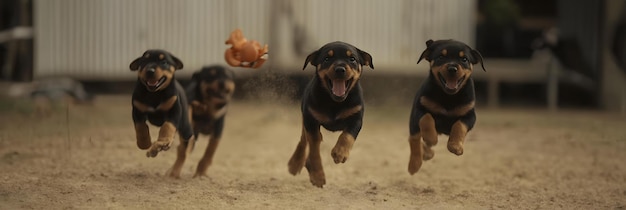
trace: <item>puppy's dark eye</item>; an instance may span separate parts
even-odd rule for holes
[[[442,55],[441,55],[437,57],[436,60],[442,60],[446,57]]]
[[[356,62],[356,58],[355,57],[351,57],[349,58],[350,62]]]
[[[468,60],[467,57],[463,57],[462,56],[461,61],[465,63],[469,61]]]
[[[330,57],[325,57],[324,60],[324,62],[328,62],[330,59]]]

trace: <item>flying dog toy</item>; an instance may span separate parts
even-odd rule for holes
[[[268,46],[266,43],[262,48],[258,41],[252,40],[247,40],[243,35],[241,29],[235,29],[230,35],[229,39],[224,43],[233,45],[225,51],[225,59],[227,63],[231,66],[235,67],[254,68],[258,68],[265,62],[267,58]]]

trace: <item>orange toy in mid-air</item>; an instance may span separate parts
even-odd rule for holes
[[[234,67],[259,68],[267,59],[268,46],[264,45],[262,48],[258,41],[252,40],[247,40],[243,35],[241,29],[237,29],[230,33],[229,39],[224,43],[233,45],[225,51],[225,59],[228,64]]]

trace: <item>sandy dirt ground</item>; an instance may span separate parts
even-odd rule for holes
[[[195,179],[191,177],[207,143],[207,137],[202,137],[191,157],[186,162],[181,179],[176,180],[163,176],[175,159],[175,149],[161,153],[155,158],[148,158],[136,147],[130,113],[130,95],[104,95],[92,106],[57,107],[52,115],[45,117],[31,116],[26,105],[18,105],[11,110],[0,112],[0,209],[626,209],[626,117],[603,112],[589,111],[563,111],[552,113],[543,110],[517,109],[490,110],[479,107],[477,124],[468,137],[463,156],[454,156],[445,148],[446,136],[440,136],[434,159],[425,163],[417,174],[410,176],[407,171],[408,155],[408,116],[411,105],[404,103],[367,106],[362,130],[347,162],[335,165],[329,153],[340,134],[323,131],[322,155],[327,182],[323,190],[310,185],[306,170],[294,177],[287,172],[287,162],[299,139],[301,128],[297,102],[267,103],[250,100],[237,100],[232,103],[227,117],[224,135],[207,178]],[[151,132],[156,136],[156,130],[153,126]]]

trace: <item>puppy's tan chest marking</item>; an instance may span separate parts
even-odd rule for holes
[[[203,103],[209,104],[218,103],[227,103],[231,98],[235,90],[235,85],[234,81],[230,80],[224,82],[224,86],[223,88],[219,88],[219,83],[217,82],[208,83],[204,82],[201,82],[200,86],[202,98],[203,98]],[[221,96],[223,97],[212,96],[208,93],[209,91],[210,90],[216,92],[225,93]],[[211,71],[211,74],[215,74],[218,72],[214,71]]]
[[[178,98],[176,97],[178,96],[172,96],[167,100],[158,105],[157,108],[158,110],[165,111],[170,110],[174,105]]]
[[[473,109],[475,105],[475,101],[473,100],[470,102],[466,104],[457,106],[451,109],[447,109],[443,107],[437,103],[428,98],[424,96],[420,96],[420,104],[430,111],[439,114],[456,117],[465,115],[466,114],[471,110]]]
[[[331,118],[326,115],[322,113],[317,111],[310,107],[308,107],[308,110],[309,112],[313,117],[315,119],[319,122],[322,123],[326,123],[331,122]]]
[[[154,112],[154,108],[147,105],[137,100],[133,100],[133,106],[136,108],[141,112]]]
[[[137,100],[133,100],[133,106],[142,112],[148,112],[163,111],[167,111],[171,109],[174,105],[178,99],[177,96],[172,96],[167,100],[163,102],[156,107],[152,107]]]
[[[211,116],[211,118],[216,119],[226,114],[228,106],[227,104],[223,106],[218,108],[217,102],[206,102],[192,101],[191,105],[193,113],[193,115],[198,115]]]
[[[215,119],[219,118],[226,114],[226,113],[228,109],[228,103],[230,100],[231,95],[230,94],[225,97],[227,98],[208,97],[210,98],[203,100],[203,104],[208,107],[208,114],[212,116]]]
[[[355,114],[360,112],[362,109],[362,105],[357,105],[357,106],[347,109],[344,110],[337,114],[336,118],[334,119],[343,119],[351,116]]]
[[[224,103],[228,103],[229,101],[232,96],[232,94],[228,94],[226,95],[222,98],[208,95],[208,93],[202,93],[203,100],[202,101],[203,104],[213,104]]]
[[[310,107],[307,108],[309,112],[318,122],[323,123],[328,123],[336,120],[343,119],[344,119],[353,115],[360,112],[363,108],[362,105],[358,105],[351,108],[345,109],[341,111],[332,118],[326,114],[318,111]]]

